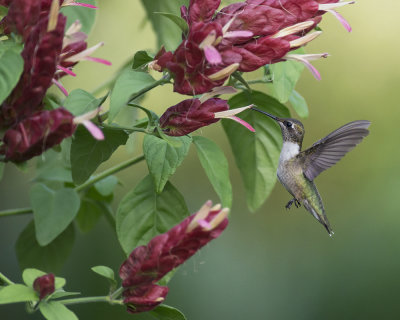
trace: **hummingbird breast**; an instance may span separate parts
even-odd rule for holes
[[[298,144],[291,142],[284,142],[281,152],[279,162],[277,173],[278,178],[284,187],[291,193],[293,197],[300,201],[309,197],[315,192],[310,184],[314,185],[312,181],[308,181],[304,175],[301,163],[299,158],[297,157],[300,152],[300,148]]]

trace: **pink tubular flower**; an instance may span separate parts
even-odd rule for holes
[[[246,122],[236,117],[235,115],[251,107],[252,106],[229,110],[229,106],[226,100],[212,97],[216,95],[236,92],[232,87],[219,87],[197,99],[188,99],[183,101],[172,107],[168,108],[160,118],[160,126],[168,136],[182,136],[190,133],[200,128],[217,122],[222,118],[229,118],[240,123],[250,130],[254,132],[254,129]]]
[[[208,201],[197,213],[190,216],[168,231],[155,237],[145,246],[140,246],[134,249],[126,261],[121,265],[119,273],[124,289],[124,302],[128,307],[128,311],[134,313],[151,310],[163,301],[168,292],[168,288],[159,286],[154,284],[169,272],[183,263],[210,241],[218,237],[227,226],[228,222],[227,216],[229,211],[227,208],[221,210],[221,205],[212,206],[212,202]]]
[[[189,31],[180,45],[174,52],[161,51],[157,56],[153,65],[154,69],[160,71],[169,71],[174,79],[174,91],[184,94],[195,95],[207,92],[213,88],[219,86],[235,71],[249,72],[257,69],[264,65],[282,61],[289,52],[312,41],[312,37],[306,38],[307,33],[311,31],[321,20],[321,16],[326,12],[334,14],[347,29],[352,30],[347,22],[333,9],[355,2],[353,1],[344,2],[325,0],[248,0],[244,2],[231,4],[216,13],[221,0],[191,0],[188,8],[182,6],[181,11],[182,18],[186,20],[189,26]]]
[[[39,293],[39,299],[41,300],[47,296],[53,293],[55,289],[55,278],[54,274],[50,273],[42,276],[35,279],[33,285],[34,290]]]

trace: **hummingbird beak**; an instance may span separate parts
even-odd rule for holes
[[[275,120],[276,121],[280,122],[281,120],[281,119],[273,115],[261,110],[254,107],[251,108],[251,109],[259,112],[265,115],[266,115],[271,118]]]

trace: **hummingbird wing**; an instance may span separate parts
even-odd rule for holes
[[[370,126],[370,122],[365,120],[360,120],[358,121],[354,121],[346,124],[315,143],[308,149],[301,152],[300,156],[303,162],[303,172],[307,179],[311,181],[315,179],[320,173],[334,165],[348,152],[361,142],[363,138],[367,136],[370,132],[366,129]]]

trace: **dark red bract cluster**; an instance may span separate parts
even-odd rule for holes
[[[42,276],[35,279],[33,285],[34,290],[39,293],[39,299],[41,300],[47,296],[53,293],[55,289],[55,278],[54,274],[50,273]]]
[[[211,208],[211,202],[207,202],[197,213],[187,218],[180,223],[165,233],[155,237],[145,246],[140,246],[133,250],[129,257],[121,266],[119,274],[122,281],[122,285],[125,289],[123,293],[124,301],[128,307],[128,311],[135,313],[151,310],[163,301],[168,292],[168,288],[156,284],[162,277],[175,268],[183,263],[210,241],[218,237],[228,225],[227,213],[226,209],[221,210],[220,207]]]
[[[3,0],[0,4],[8,6],[8,14],[1,22],[6,34],[15,33],[20,35],[24,42],[24,48],[21,54],[24,61],[24,69],[17,85],[8,97],[0,106],[0,129],[6,130],[0,148],[0,154],[5,155],[5,161],[21,162],[29,159],[60,143],[63,139],[72,135],[75,128],[74,119],[71,113],[64,109],[59,109],[51,111],[43,111],[43,100],[48,89],[53,83],[60,85],[58,81],[61,76],[74,73],[68,69],[77,63],[78,59],[71,59],[72,56],[76,56],[87,48],[86,35],[78,31],[65,35],[66,17],[59,12],[59,6],[68,1],[60,0],[21,0],[7,1]]]
[[[218,98],[212,98],[202,103],[199,99],[188,99],[183,101],[172,107],[168,108],[160,118],[160,126],[165,132],[167,134],[171,136],[182,136],[190,133],[204,126],[207,126],[220,120],[216,118],[214,113],[230,109],[226,101]]]
[[[281,61],[288,52],[299,47],[290,43],[303,36],[320,22],[321,15],[326,12],[319,9],[319,4],[337,2],[326,0],[248,0],[244,2],[231,4],[217,12],[221,0],[191,0],[188,8],[181,7],[181,16],[188,22],[189,30],[183,41],[174,52],[161,51],[156,58],[157,69],[161,71],[168,70],[174,78],[174,91],[184,94],[193,95],[204,93],[220,85],[236,70],[247,72],[255,70],[264,65]],[[309,24],[290,33],[279,35],[279,32],[285,29],[308,20]]]
[[[5,161],[21,162],[41,154],[46,150],[60,143],[65,138],[70,136],[74,133],[76,126],[73,122],[73,116],[70,112],[63,108],[58,108],[50,111],[40,111],[29,117],[21,121],[6,132],[3,138],[4,145],[0,148],[0,152],[5,153]]]

